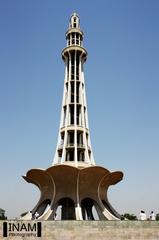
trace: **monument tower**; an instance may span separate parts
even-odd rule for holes
[[[56,150],[54,160],[52,166],[45,170],[39,169],[33,169],[29,170],[24,178],[26,181],[34,184],[38,187],[41,193],[40,200],[32,211],[32,215],[30,218],[34,218],[36,214],[39,220],[48,220],[59,219],[63,220],[67,219],[72,220],[92,220],[96,219],[103,220],[116,220],[120,219],[120,215],[115,211],[108,201],[107,194],[108,187],[117,183],[123,178],[123,173],[119,171],[112,172],[100,166],[96,166],[91,145],[88,121],[87,107],[85,89],[84,70],[84,64],[87,58],[87,52],[83,45],[83,33],[80,28],[80,21],[79,16],[74,12],[70,19],[69,26],[66,35],[67,46],[62,50],[62,58],[65,64],[65,70],[64,87],[62,104],[60,125]],[[29,218],[29,214],[24,217]]]

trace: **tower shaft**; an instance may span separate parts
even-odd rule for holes
[[[71,17],[68,31],[66,33],[67,46],[62,52],[62,57],[65,63],[65,73],[64,86],[61,116],[60,126],[57,146],[54,159],[53,165],[60,164],[66,164],[71,165],[77,167],[84,167],[92,165],[95,165],[91,144],[89,131],[87,109],[86,96],[85,89],[84,70],[83,66],[86,60],[87,56],[87,52],[85,48],[83,48],[83,33],[80,29],[79,18],[77,14],[73,14]]]

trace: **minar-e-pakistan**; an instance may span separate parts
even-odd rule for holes
[[[85,87],[84,70],[84,64],[87,58],[87,52],[83,45],[83,37],[84,35],[80,27],[80,21],[79,16],[75,13],[73,13],[70,19],[68,28],[66,35],[67,46],[62,51],[62,58],[65,64],[65,71],[63,97],[62,104],[60,125],[56,150],[53,163],[47,170],[39,169],[33,169],[29,170],[24,178],[28,182],[34,184],[38,187],[41,193],[40,199],[35,207],[27,214],[22,219],[54,220],[58,218],[58,220],[118,220],[121,218],[119,213],[112,207],[108,200],[107,193],[109,186],[117,183],[122,180],[124,174],[120,171],[110,172],[109,170],[101,166],[97,166],[94,159],[93,154],[90,137]]]

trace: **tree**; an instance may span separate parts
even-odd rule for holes
[[[157,213],[156,216],[156,221],[159,221],[159,213]]]
[[[7,218],[3,213],[0,217],[0,220],[7,220]]]
[[[123,216],[124,219],[122,220],[130,220],[134,221],[135,220],[139,220],[136,218],[138,217],[133,214],[125,213]]]

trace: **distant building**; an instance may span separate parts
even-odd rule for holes
[[[5,214],[5,210],[4,210],[0,208],[0,217],[4,216]]]
[[[1,220],[6,219],[5,214],[5,210],[4,210],[0,208],[0,218]]]

